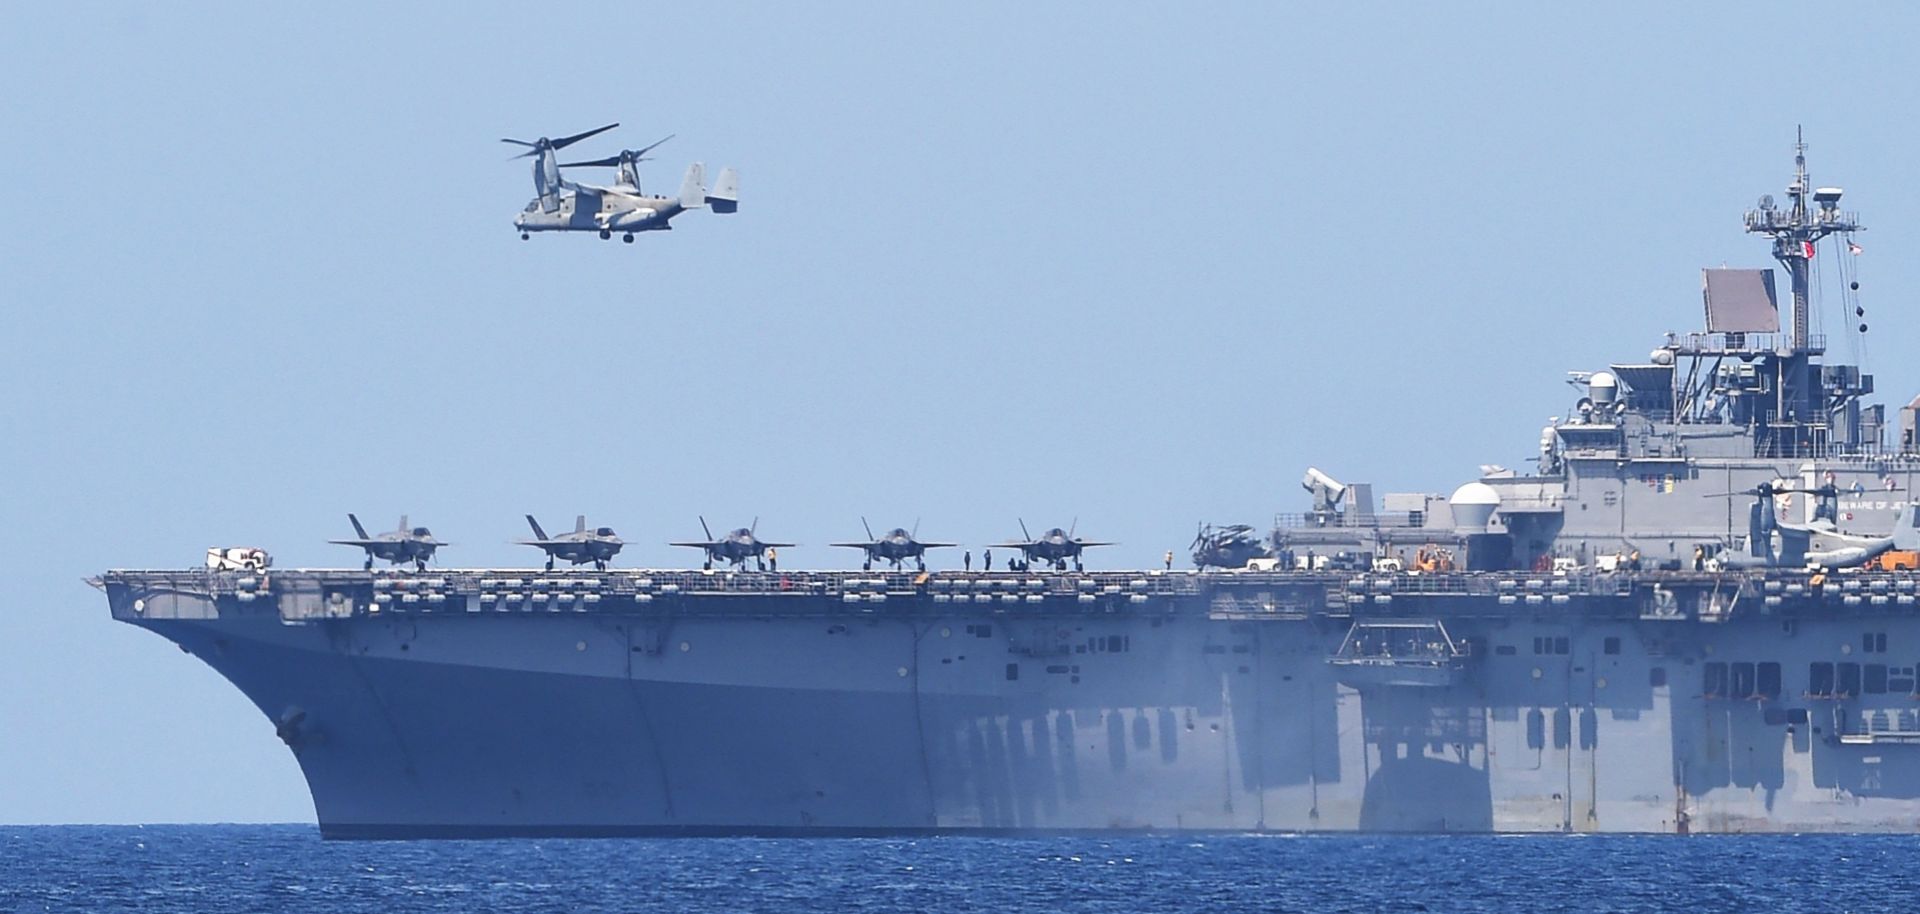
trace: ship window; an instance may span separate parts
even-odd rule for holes
[[[1597,712],[1591,708],[1582,710],[1579,732],[1579,745],[1582,750],[1593,750],[1597,745]]]
[[[1787,722],[1790,724],[1796,724],[1803,725],[1808,723],[1809,719],[1809,713],[1807,709],[1803,708],[1787,709]]]
[[[1620,653],[1621,645],[1620,637],[1608,637],[1604,639],[1603,646],[1604,653],[1608,655],[1616,655]]]
[[[1517,654],[1517,649],[1511,645],[1500,645],[1495,647],[1495,654],[1502,656],[1511,656]]]
[[[1757,692],[1759,696],[1768,699],[1777,699],[1781,693],[1782,673],[1781,665],[1776,662],[1764,662],[1757,665]]]
[[[1546,639],[1542,637],[1537,636],[1533,638],[1533,650],[1534,654],[1539,655],[1546,653]]]
[[[1811,695],[1822,696],[1831,695],[1834,690],[1834,664],[1826,662],[1814,662],[1809,665],[1808,685],[1807,692]]]
[[[1544,715],[1540,709],[1535,708],[1528,712],[1526,727],[1526,739],[1528,748],[1535,749],[1541,749],[1544,745]]]
[[[1571,715],[1568,708],[1562,707],[1555,710],[1553,744],[1555,749],[1567,749],[1571,739]]]
[[[1730,697],[1744,699],[1753,697],[1756,693],[1755,671],[1754,664],[1747,662],[1738,662],[1730,665],[1731,673],[1731,686]]]
[[[1859,663],[1839,663],[1837,667],[1837,693],[1850,696],[1860,694],[1861,679]]]
[[[1720,662],[1709,662],[1704,665],[1704,693],[1706,698],[1716,698],[1724,696],[1727,692],[1727,664]]]
[[[1912,694],[1915,686],[1915,680],[1912,667],[1890,668],[1889,672],[1888,689],[1890,693],[1903,694]]]
[[[1570,638],[1566,636],[1560,636],[1553,639],[1554,643],[1554,653],[1560,655],[1566,655],[1570,653]]]
[[[1886,633],[1879,633],[1864,633],[1862,639],[1864,652],[1871,653],[1884,653],[1887,649]]]
[[[1887,674],[1887,667],[1883,664],[1866,664],[1864,668],[1864,693],[1869,694],[1884,694],[1888,691]]]
[[[1664,687],[1668,684],[1666,668],[1662,667],[1651,667],[1649,673],[1649,681],[1650,687],[1657,688]]]
[[[1019,677],[1019,667],[1017,663],[1010,663],[1006,665],[1005,676],[1006,680],[1011,681],[1016,681]]]

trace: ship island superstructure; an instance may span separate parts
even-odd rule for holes
[[[1811,186],[1801,146],[1784,207],[1764,198],[1744,224],[1769,240],[1788,281],[1790,322],[1782,333],[1771,270],[1705,270],[1703,331],[1666,337],[1648,358],[1575,373],[1570,408],[1542,431],[1537,466],[1525,473],[1492,467],[1448,496],[1388,494],[1378,511],[1369,488],[1310,470],[1311,511],[1276,519],[1271,560],[1232,570],[899,572],[449,569],[111,571],[100,578],[115,617],[172,639],[240,687],[298,759],[327,837],[672,834],[892,834],[1048,831],[1916,831],[1920,815],[1920,576],[1889,561],[1843,567],[1776,559],[1804,526],[1864,537],[1892,535],[1920,464],[1910,404],[1891,447],[1869,374],[1829,360],[1810,316],[1815,258],[1861,229],[1834,189]]]

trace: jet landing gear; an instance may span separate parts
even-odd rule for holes
[[[631,232],[623,234],[622,239],[623,243],[633,243],[634,239],[634,235]]]
[[[522,232],[520,235],[521,240],[526,241],[530,240],[530,234],[526,232]]]
[[[603,229],[599,231],[599,237],[603,240],[608,240],[611,238],[611,234],[610,230]]]
[[[363,566],[363,570],[371,572],[373,566],[373,559],[370,554]]]
[[[550,555],[545,564],[545,570],[549,572],[553,572],[555,565],[555,560]]]

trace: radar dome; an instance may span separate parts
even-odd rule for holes
[[[1457,531],[1465,533],[1484,533],[1493,514],[1500,504],[1500,496],[1494,488],[1481,482],[1471,482],[1457,488],[1448,499]]]
[[[1653,350],[1650,356],[1651,362],[1656,365],[1665,366],[1673,365],[1675,361],[1675,354],[1673,350],[1665,348]]]
[[[1616,378],[1611,372],[1601,371],[1591,375],[1588,382],[1589,390],[1589,396],[1595,404],[1611,404],[1615,399],[1618,383]]]

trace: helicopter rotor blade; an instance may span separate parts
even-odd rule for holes
[[[604,158],[588,161],[560,163],[560,167],[570,168],[575,167],[606,167],[615,166],[621,163],[621,156],[612,156]]]
[[[629,150],[622,154],[630,156],[637,161],[642,156],[677,136],[671,134],[666,137],[640,149],[636,150]]]
[[[620,126],[617,122],[605,126],[566,137],[550,141],[549,147],[553,149],[561,149],[581,140]]]

